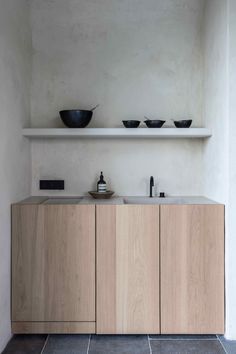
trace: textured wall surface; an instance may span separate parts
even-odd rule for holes
[[[180,140],[174,142],[169,140],[165,140],[158,142],[151,140],[133,140],[129,142],[122,140],[109,141],[109,139],[104,141],[91,139],[93,140],[83,140],[82,142],[67,140],[59,141],[53,140],[49,142],[39,141],[35,141],[32,145],[33,167],[32,171],[33,175],[33,194],[38,194],[38,181],[39,177],[60,177],[65,179],[65,191],[58,194],[71,195],[84,195],[87,191],[96,189],[96,183],[99,177],[100,171],[103,171],[110,188],[115,191],[118,195],[148,195],[149,191],[149,178],[152,174],[156,180],[156,192],[164,191],[168,194],[177,195],[201,195],[202,157],[200,143],[195,141]],[[41,192],[41,194],[48,194],[48,190],[46,193]]]
[[[90,126],[103,127],[122,126],[121,119],[142,119],[144,115],[167,119],[169,124],[171,118],[193,117],[195,127],[202,125],[202,88],[203,82],[202,49],[202,24],[204,5],[204,0],[136,0],[117,0],[67,0],[32,0],[31,15],[33,46],[33,75],[31,101],[32,113],[31,124],[35,127],[62,127],[58,114],[59,109],[82,107],[87,108],[100,103]],[[33,173],[32,192],[38,193],[38,181],[40,177],[48,176],[65,177],[68,194],[83,194],[91,188],[98,173],[101,169],[112,182],[111,187],[119,194],[147,194],[146,180],[151,173],[160,179],[160,188],[171,194],[198,194],[202,192],[201,142],[173,141],[134,141],[124,140],[88,141],[81,142],[75,141],[51,142],[32,142]]]
[[[229,339],[236,339],[236,261],[235,257],[236,243],[236,221],[235,217],[236,205],[236,170],[235,166],[236,144],[236,121],[235,117],[236,111],[236,47],[235,43],[236,25],[236,5],[235,0],[207,0],[206,6],[205,29],[205,124],[213,130],[213,136],[204,146],[203,152],[204,160],[204,194],[225,204],[226,208],[226,222],[225,226],[226,234],[225,240],[226,262],[226,337]]]
[[[227,20],[227,0],[207,0],[206,5],[204,39],[204,107],[204,117],[205,125],[212,130],[213,136],[204,143],[203,151],[204,165],[204,194],[223,203],[227,202],[228,185],[227,181],[228,171],[228,108],[227,104],[228,96],[228,88],[227,67],[228,63]]]
[[[188,116],[194,117],[195,124],[200,124],[202,115],[202,70],[201,27],[203,8],[203,0],[136,0],[119,1],[115,0],[56,0],[32,0],[33,49],[32,125],[41,127],[59,126],[58,111],[64,108],[91,107],[97,103],[101,105],[91,125],[98,126],[119,126],[123,118],[143,118],[144,114],[169,118]]]
[[[33,49],[32,126],[59,126],[58,111],[63,108],[91,107],[97,103],[101,105],[92,124],[96,126],[119,126],[123,118],[143,118],[144,114],[168,118],[192,116],[196,124],[200,124],[202,115],[202,64],[201,37],[201,25],[203,10],[203,0],[145,0],[125,0],[120,1],[112,0],[66,0],[32,0]]]
[[[11,203],[21,199],[30,193],[30,151],[29,142],[22,137],[21,129],[23,125],[29,124],[30,106],[30,97],[29,93],[30,83],[31,61],[31,44],[28,3],[24,0],[0,0],[0,98],[1,114],[0,145],[0,216],[0,353],[11,335],[10,324],[10,233],[11,226],[10,219],[10,207]]]
[[[227,256],[226,261],[226,280],[227,302],[227,338],[236,339],[236,260],[236,220],[235,216],[236,212],[236,166],[235,162],[236,150],[236,44],[235,40],[236,36],[236,2],[233,0],[229,0],[228,11],[228,21],[229,41],[228,39],[229,46],[228,50],[229,56],[229,65],[228,69],[229,85],[229,102],[228,106],[229,112],[229,152],[227,156],[229,160],[229,181],[228,185],[229,191],[229,196],[227,226],[226,251]]]

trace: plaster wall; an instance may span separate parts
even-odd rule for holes
[[[58,110],[69,108],[90,108],[99,102],[100,106],[95,112],[90,127],[115,127],[122,126],[122,119],[143,119],[144,115],[155,118],[164,118],[170,126],[172,118],[192,117],[194,126],[202,126],[202,91],[203,83],[202,22],[204,7],[204,0],[149,0],[145,1],[87,0],[56,0],[31,0],[31,14],[33,49],[33,62],[31,104],[31,126],[36,127],[58,127],[63,126],[58,116]],[[202,141],[145,141],[133,140],[59,141],[32,141],[32,148],[32,194],[39,194],[38,179],[48,176],[65,178],[66,182],[65,194],[82,194],[94,187],[94,182],[102,169],[110,183],[111,188],[119,194],[143,195],[147,193],[148,176],[154,175],[160,184],[160,189],[172,194],[202,194]]]
[[[236,261],[235,257],[236,247],[236,221],[235,217],[236,205],[236,168],[235,164],[236,146],[236,83],[236,45],[235,41],[236,31],[236,3],[232,0],[228,0],[228,45],[229,63],[228,67],[229,93],[228,105],[229,121],[229,150],[228,154],[229,164],[229,179],[228,188],[229,186],[228,212],[226,240],[226,277],[227,311],[227,327],[226,336],[230,339],[236,339]]]
[[[99,177],[100,171],[104,172],[106,181],[109,188],[113,190],[119,195],[149,195],[149,178],[152,174],[155,178],[155,192],[165,191],[167,194],[176,195],[201,195],[202,162],[202,153],[200,143],[186,140],[175,141],[167,140],[158,142],[151,140],[133,140],[129,142],[122,140],[97,140],[90,139],[79,142],[75,140],[53,140],[49,142],[41,141],[34,141],[32,144],[32,184],[32,194],[47,194],[84,195],[87,191],[96,189],[96,183]],[[38,191],[38,181],[40,177],[43,178],[61,178],[65,179],[65,191],[61,192]]]
[[[225,253],[226,257],[225,268],[226,310],[226,334],[227,339],[236,339],[236,262],[235,258],[236,242],[236,223],[235,219],[236,201],[236,169],[235,165],[236,143],[236,122],[235,118],[236,110],[236,46],[235,42],[236,30],[236,4],[234,0],[207,0],[206,4],[205,31],[205,113],[204,111],[206,125],[211,128],[213,132],[213,136],[204,146],[203,152],[204,160],[204,194],[225,204]]]
[[[203,158],[204,166],[203,170],[204,176],[204,195],[226,204],[228,197],[228,107],[227,103],[228,97],[228,79],[227,75],[228,65],[228,57],[227,4],[226,0],[206,0],[204,32],[204,118],[205,126],[212,130],[212,137],[204,142],[203,149]]]
[[[30,163],[30,149],[29,142],[22,137],[21,128],[25,125],[29,124],[30,108],[31,54],[31,40],[29,20],[29,9],[28,2],[24,0],[0,0],[0,99],[1,115],[0,144],[0,227],[0,339],[0,353],[11,336],[10,319],[10,248],[11,232],[10,209],[11,203],[20,200],[30,193],[31,168]]]

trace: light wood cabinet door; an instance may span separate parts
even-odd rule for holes
[[[161,235],[160,239],[161,249],[160,255],[161,259],[161,333],[166,334],[199,334],[224,333],[224,205],[162,205],[160,214],[161,216]]]
[[[12,321],[69,321],[95,321],[95,206],[75,205],[14,205],[12,209]]]
[[[159,333],[160,329],[159,308],[159,206],[149,205],[118,205],[116,206],[100,205],[96,207],[97,235],[97,333],[116,334],[126,334]]]

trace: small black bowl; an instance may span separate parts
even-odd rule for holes
[[[63,122],[67,127],[72,128],[83,128],[87,126],[91,120],[93,113],[93,111],[89,110],[64,110],[59,112],[61,118]]]
[[[125,127],[128,128],[137,128],[139,126],[140,122],[139,120],[124,120],[122,121]]]
[[[164,120],[145,120],[144,122],[148,128],[161,128],[165,122]]]
[[[177,121],[174,121],[175,126],[178,128],[189,128],[191,125],[192,124],[192,120],[181,120]]]

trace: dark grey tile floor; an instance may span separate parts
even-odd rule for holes
[[[147,336],[145,335],[135,336],[130,335],[124,336],[116,335],[118,336],[76,335],[15,335],[4,350],[2,354],[226,354],[236,354],[236,341],[228,341],[222,336],[201,336],[153,335]]]

